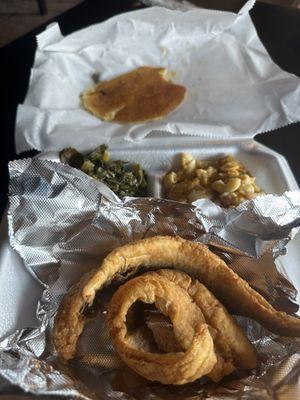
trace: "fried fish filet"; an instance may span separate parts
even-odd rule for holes
[[[134,123],[160,119],[175,109],[183,101],[186,91],[183,86],[172,83],[169,78],[167,70],[163,68],[155,68],[144,66],[126,74],[120,76],[109,81],[101,82],[85,92],[81,95],[81,100],[85,109],[100,119],[107,121],[114,121],[124,123]]]
[[[181,270],[194,277],[206,286],[229,311],[238,315],[243,315],[254,319],[273,332],[288,336],[300,336],[300,319],[275,310],[270,304],[245,281],[229,268],[223,260],[213,253],[204,245],[186,240],[179,237],[157,236],[125,245],[114,250],[104,259],[100,267],[82,278],[65,296],[59,307],[55,320],[54,329],[54,340],[55,346],[62,360],[67,360],[75,357],[77,340],[83,329],[85,318],[81,312],[85,307],[92,304],[96,293],[120,274],[127,274],[131,271],[137,272],[142,267],[154,269],[160,269],[165,268]]]
[[[107,320],[111,338],[118,353],[125,363],[141,375],[151,380],[157,380],[163,383],[172,384],[181,384],[193,381],[206,375],[216,382],[236,369],[251,369],[257,367],[257,357],[254,349],[244,333],[222,305],[202,284],[181,271],[167,270],[154,271],[132,279],[120,287],[112,298],[108,308]],[[154,337],[162,349],[167,346],[166,354],[150,353],[131,342],[126,323],[126,314],[133,303],[138,300],[147,303],[155,303],[156,307],[173,322],[172,331],[175,339],[170,341],[170,334],[167,335],[169,343],[165,342],[162,332]],[[213,342],[213,349],[205,337],[207,328]],[[180,344],[183,350],[169,349],[172,343]],[[189,368],[185,368],[188,356]],[[172,361],[171,369],[168,361]],[[196,348],[191,348],[193,342]],[[199,332],[202,325],[201,335]]]
[[[214,368],[208,376],[216,382],[236,369],[254,369],[257,365],[257,359],[256,352],[243,331],[228,312],[225,307],[221,304],[207,288],[197,280],[182,272],[168,269],[163,269],[156,272],[157,275],[162,276],[173,282],[186,291],[194,302],[200,308],[205,320],[209,327],[214,341],[215,350],[217,357],[217,362]]]
[[[184,384],[195,380],[209,373],[218,361],[214,350],[213,339],[202,313],[187,292],[178,285],[162,275],[149,273],[130,280],[115,292],[108,308],[107,320],[110,333],[115,349],[126,364],[141,375],[150,380],[158,381],[165,384]],[[137,300],[147,303],[154,304],[164,314],[169,316],[173,324],[174,335],[184,350],[177,352],[164,353],[164,354],[146,351],[137,344],[133,343],[127,329],[126,318],[129,309]]]

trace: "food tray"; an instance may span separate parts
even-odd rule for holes
[[[165,173],[177,163],[179,154],[183,152],[189,152],[199,159],[207,159],[229,155],[233,155],[247,166],[253,176],[257,177],[258,184],[268,193],[275,193],[280,194],[287,190],[298,190],[298,185],[284,157],[272,150],[251,139],[242,140],[213,141],[209,140],[205,141],[195,137],[173,137],[173,146],[169,144],[172,140],[166,141],[165,137],[157,137],[153,136],[135,144],[125,143],[119,146],[111,145],[109,149],[112,159],[118,159],[140,163],[141,167],[146,170],[148,177],[148,194],[152,197],[163,197],[162,186],[162,178]],[[59,157],[57,152],[48,152],[39,157],[59,162]]]
[[[244,163],[253,175],[257,177],[257,182],[267,192],[280,194],[285,191],[298,189],[298,185],[288,164],[283,156],[253,140],[229,140],[225,143],[223,142],[199,141],[199,138],[191,137],[176,137],[176,146],[170,146],[162,136],[155,137],[155,132],[151,137],[147,138],[133,146],[129,143],[122,144],[122,147],[110,146],[111,158],[139,162],[148,173],[148,187],[150,196],[162,197],[162,176],[176,161],[176,156],[183,152],[189,152],[201,159],[217,157],[228,154],[233,155]],[[25,268],[20,256],[11,248],[7,235],[7,214],[5,214],[1,224],[0,273],[0,284],[3,289],[0,294],[0,303],[2,307],[2,312],[0,318],[0,334],[1,338],[25,326],[35,326],[37,322],[35,315],[36,304],[41,295],[43,289]],[[300,293],[300,273],[296,262],[299,256],[300,235],[288,244],[288,254],[276,260],[277,264],[282,271],[288,270],[296,288]],[[38,154],[38,158],[59,161],[58,152],[49,152]],[[26,295],[26,302],[23,301]],[[14,292],[14,296],[9,295]]]
[[[281,194],[288,190],[297,190],[298,186],[286,161],[282,156],[252,140],[256,133],[268,131],[298,120],[297,105],[294,99],[299,88],[299,78],[280,70],[272,61],[258,38],[248,12],[254,2],[249,0],[237,16],[226,13],[222,14],[206,11],[196,11],[195,30],[190,23],[189,14],[177,15],[180,22],[184,18],[193,35],[197,30],[199,37],[192,37],[188,47],[196,59],[180,58],[171,45],[166,47],[168,34],[163,42],[152,12],[165,23],[169,12],[156,9],[121,16],[102,24],[74,34],[64,40],[56,24],[37,38],[38,48],[30,81],[30,88],[25,101],[18,111],[16,138],[17,152],[32,147],[42,150],[58,150],[71,144],[83,151],[92,150],[97,144],[110,143],[111,158],[140,163],[148,175],[148,196],[163,198],[162,176],[177,163],[179,152],[190,152],[198,159],[209,159],[231,154],[244,163],[261,187],[268,193]],[[177,73],[177,79],[186,85],[190,94],[188,101],[168,119],[144,126],[114,126],[111,122],[106,125],[79,109],[79,94],[89,82],[91,73],[104,69],[101,80],[145,64],[162,65]],[[35,317],[36,304],[40,298],[43,289],[26,270],[20,257],[12,250],[7,237],[6,215],[1,225],[0,278],[3,289],[0,298],[5,307],[0,320],[0,334],[2,338],[19,328],[37,326],[42,330],[47,324],[41,326]],[[109,55],[107,65],[87,64],[87,70],[82,69],[83,54],[95,56],[99,39],[98,33],[103,34],[103,26],[110,27],[115,25],[120,33],[120,47],[117,40],[108,47],[115,56],[116,44],[124,51],[125,35],[131,17],[138,28],[141,20],[143,29],[137,29],[137,47],[146,40],[141,40],[141,32],[148,38],[145,22],[151,21],[160,43],[156,53],[143,46],[147,54],[138,59],[139,49],[132,50],[132,36],[128,42],[130,50],[125,52],[132,58],[128,65],[118,62],[114,62],[123,68],[116,70],[108,64],[114,59]],[[299,293],[300,286],[300,273],[296,267],[300,240],[299,236],[288,244],[289,254],[276,259],[278,269],[292,280]],[[25,376],[27,368],[19,365],[8,379],[27,390],[42,393],[43,388],[36,388],[34,371],[30,370],[33,380],[24,386],[16,378],[20,372]],[[36,193],[31,185],[31,176],[20,183],[29,183],[27,194],[33,207],[32,212],[36,221],[45,222],[35,201],[31,202],[31,193]],[[10,229],[17,231],[29,215],[25,206],[24,211],[17,209],[18,223]],[[222,63],[214,62],[214,66],[229,64],[221,70],[231,76],[228,80],[205,59],[221,59]],[[2,341],[2,354],[6,363],[15,347],[8,349]],[[57,153],[43,153],[38,157],[60,162]],[[196,52],[194,47],[208,40],[209,46],[203,46],[204,54]],[[65,74],[68,58],[76,74]],[[16,361],[7,367],[7,372],[14,363],[25,360],[16,353],[11,355]],[[61,167],[71,173],[60,182],[64,186],[66,178],[75,181],[71,169]],[[70,95],[66,89],[70,87],[70,82],[75,82],[76,90]],[[265,198],[266,210],[277,216],[267,202],[270,197]],[[27,248],[30,258],[35,253],[30,241]],[[169,203],[169,211],[160,215],[172,215],[174,203]],[[36,226],[29,224],[36,236],[42,237]],[[78,70],[84,79],[81,87],[76,76]],[[34,170],[34,177],[38,182],[41,169]],[[46,229],[51,239],[55,238],[47,223]],[[149,132],[153,129],[167,130],[174,135],[164,132]],[[254,262],[254,272],[261,272],[259,265]],[[99,248],[98,236],[94,236],[95,248]],[[71,250],[77,263],[78,255],[71,245]],[[196,73],[191,73],[187,65],[196,67]],[[216,51],[217,58],[206,51],[212,49]],[[78,179],[85,186],[85,176],[80,172],[82,180]],[[106,58],[101,54],[96,59],[102,62]],[[9,344],[20,342],[15,334],[16,341],[9,339]],[[98,207],[98,200],[93,199],[92,206]],[[35,266],[44,267],[39,258]],[[27,168],[31,161],[19,164]],[[65,214],[69,217],[74,215],[68,209]],[[74,270],[70,269],[70,277],[75,278]],[[57,95],[62,87],[65,96]],[[44,163],[55,169],[56,165],[52,163]],[[95,43],[88,37],[93,32]],[[26,341],[26,335],[23,331],[21,340]],[[62,56],[62,71],[58,58]],[[241,59],[241,65],[236,64],[235,59]],[[256,229],[253,236],[260,239]],[[47,374],[38,376],[39,384],[41,376],[48,378]],[[53,177],[59,176],[58,167]],[[79,68],[74,61],[78,56]],[[236,222],[236,209],[232,211]],[[171,28],[174,23],[170,13]],[[175,39],[175,48],[180,47]],[[183,54],[187,53],[186,42]],[[183,136],[182,132],[194,136]],[[201,102],[196,101],[199,93]],[[16,241],[11,242],[19,249]],[[181,72],[177,65],[181,62]],[[201,83],[199,90],[196,81]],[[217,45],[211,45],[216,39]],[[238,69],[238,76],[233,66]],[[47,264],[45,270],[49,274]]]

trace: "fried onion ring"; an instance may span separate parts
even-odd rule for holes
[[[85,318],[82,313],[85,307],[92,304],[97,292],[119,275],[138,271],[142,267],[152,269],[170,268],[181,270],[198,279],[207,287],[230,312],[239,315],[243,315],[255,319],[271,331],[285,336],[300,336],[300,319],[275,310],[270,304],[245,281],[230,269],[223,260],[209,250],[205,245],[185,240],[179,237],[157,236],[125,245],[114,250],[104,259],[100,267],[84,276],[65,296],[56,315],[54,326],[54,344],[61,359],[65,361],[75,357],[77,341],[84,327]]]

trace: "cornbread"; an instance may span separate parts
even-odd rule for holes
[[[159,119],[173,111],[183,100],[185,96],[186,90],[183,86],[172,83],[169,78],[167,69],[161,68],[156,68],[144,66],[109,81],[99,83],[83,93],[81,97],[82,104],[85,109],[100,119],[107,121],[114,121],[122,123],[133,123],[142,122]]]

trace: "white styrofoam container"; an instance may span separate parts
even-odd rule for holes
[[[298,190],[299,188],[291,170],[285,158],[276,152],[250,139],[242,140],[213,141],[209,140],[200,142],[198,137],[177,137],[172,148],[165,138],[154,134],[150,137],[136,143],[133,148],[132,143],[126,143],[119,147],[110,147],[111,157],[140,163],[147,171],[149,179],[149,195],[158,197],[162,195],[161,179],[163,175],[176,161],[176,155],[185,151],[193,154],[200,159],[206,159],[231,154],[243,162],[257,179],[258,184],[267,192],[280,194],[288,190]],[[26,269],[21,258],[11,247],[9,243],[7,229],[7,216],[5,213],[0,228],[0,304],[2,312],[0,314],[0,339],[17,330],[26,326],[35,326],[37,322],[35,315],[36,305],[42,293],[43,288]],[[297,235],[288,245],[288,254],[277,260],[278,268],[292,280],[296,288],[300,293],[300,270],[297,266],[297,261],[299,257],[300,235]],[[39,158],[59,161],[58,153],[40,153]]]

